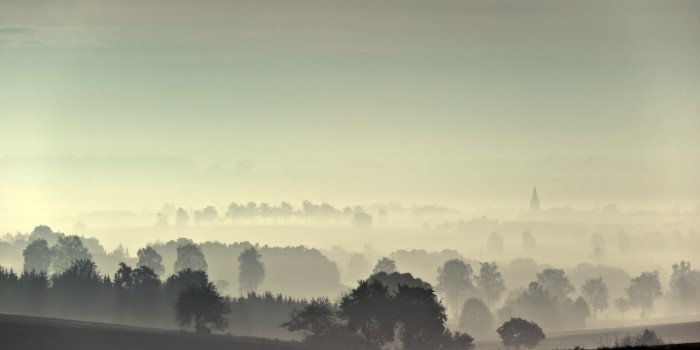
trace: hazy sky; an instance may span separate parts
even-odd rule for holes
[[[208,169],[257,169],[243,184],[236,177],[218,179],[218,192],[245,193],[247,200],[290,196],[332,200],[353,193],[352,200],[403,200],[410,199],[452,203],[520,198],[525,206],[532,183],[559,190],[546,192],[560,204],[580,192],[587,202],[609,202],[635,200],[686,204],[700,201],[700,7],[699,1],[448,1],[444,0],[116,1],[70,1],[0,0],[0,157],[5,179],[0,179],[0,208],[30,207],[22,190],[34,190],[34,200],[62,195],[67,185],[51,178],[54,168],[33,157],[47,171],[37,175],[35,167],[23,167],[7,157],[64,156],[141,156],[174,157],[193,164],[201,181],[210,179]]]

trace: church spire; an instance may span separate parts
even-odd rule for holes
[[[538,197],[536,186],[533,186],[533,190],[531,199],[530,204],[530,211],[539,211],[540,209],[540,203]]]

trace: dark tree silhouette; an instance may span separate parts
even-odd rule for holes
[[[147,246],[147,247],[139,249],[137,253],[138,260],[137,267],[141,267],[145,266],[150,268],[156,275],[161,276],[165,273],[165,269],[162,263],[162,258],[160,254],[151,246]]]
[[[265,271],[263,263],[260,260],[261,256],[255,248],[251,247],[246,249],[238,256],[239,268],[239,277],[238,275],[239,289],[240,293],[244,295],[256,291],[259,285],[261,284],[265,277]]]
[[[476,278],[477,286],[481,295],[483,295],[488,304],[492,305],[502,298],[502,296],[506,289],[503,279],[496,263],[487,263],[481,263],[479,276]]]
[[[571,284],[563,269],[555,269],[547,268],[536,275],[539,285],[548,291],[551,296],[561,300],[565,300],[567,295],[576,290]]]
[[[443,337],[442,346],[438,349],[445,350],[472,350],[475,346],[473,342],[475,339],[468,334],[459,332],[451,333],[449,329],[446,329]]]
[[[198,246],[190,243],[177,247],[177,257],[176,261],[174,265],[174,271],[177,272],[189,268],[195,270],[207,271],[208,266],[204,255]]]
[[[289,320],[281,326],[287,328],[290,332],[299,331],[303,332],[307,336],[318,336],[326,334],[336,327],[337,321],[335,317],[335,313],[332,309],[328,298],[319,298],[317,299],[312,299],[308,305],[301,310],[295,309],[291,314]]]
[[[193,324],[197,333],[211,333],[210,327],[220,330],[228,324],[223,316],[229,312],[229,308],[224,297],[220,295],[212,283],[198,284],[188,285],[184,290],[179,293],[175,306],[176,321],[182,326]]]
[[[621,318],[624,319],[624,314],[631,309],[632,305],[629,299],[622,297],[620,297],[614,300],[615,307],[621,315]]]
[[[61,271],[70,267],[73,261],[80,260],[92,259],[91,255],[83,245],[81,239],[77,236],[67,236],[63,237],[59,237],[56,245],[52,249],[53,258],[52,267],[54,271]]]
[[[394,326],[396,322],[396,317],[394,308],[388,288],[380,282],[376,280],[368,281],[359,281],[359,285],[348,294],[342,297],[339,315],[346,321],[349,328],[353,331],[359,331],[367,341],[379,347],[394,340]]]
[[[627,289],[627,293],[632,306],[642,309],[642,318],[646,318],[646,310],[653,307],[654,300],[662,295],[659,279],[658,271],[652,272],[643,272],[638,276],[632,279],[630,285]]]
[[[473,272],[471,266],[458,259],[452,259],[447,261],[444,265],[437,270],[438,274],[436,290],[442,293],[444,296],[449,308],[458,316],[462,298],[473,288]]]
[[[209,283],[208,276],[206,272],[199,270],[194,270],[187,268],[176,273],[168,277],[164,286],[166,291],[171,298],[174,298],[189,285],[203,285]]]
[[[397,320],[401,325],[399,334],[405,350],[438,349],[443,340],[443,336],[445,331],[444,323],[446,320],[445,309],[437,300],[435,293],[431,288],[427,289],[422,287],[412,287],[400,284],[398,287],[398,292],[394,298]]]
[[[28,271],[47,272],[51,263],[53,255],[51,250],[48,246],[47,241],[42,237],[31,242],[23,251],[24,261],[24,271]]]
[[[466,300],[463,306],[459,323],[459,329],[467,331],[468,333],[477,334],[484,334],[492,330],[493,322],[493,317],[487,305],[477,298],[471,298]]]
[[[374,275],[375,274],[379,272],[384,272],[388,274],[392,273],[397,272],[396,264],[394,260],[384,257],[382,259],[378,260],[378,261],[373,270]]]
[[[587,303],[583,297],[579,296],[573,303],[567,304],[568,308],[568,320],[565,320],[569,325],[574,327],[580,329],[585,327],[585,319],[590,316],[590,311],[589,307]]]
[[[391,293],[397,293],[399,285],[404,285],[412,287],[420,287],[426,289],[432,289],[431,285],[425,282],[409,273],[403,273],[395,272],[388,274],[384,272],[379,272],[370,276],[368,280],[376,280],[380,282],[384,285],[388,287]]]
[[[603,281],[602,277],[587,279],[582,287],[582,292],[594,314],[594,319],[597,319],[597,310],[604,311],[608,306],[608,289],[607,285]]]
[[[514,347],[518,349],[522,346],[529,348],[534,348],[540,342],[545,339],[545,335],[540,327],[536,323],[519,318],[511,318],[511,319],[498,328],[497,332],[501,338],[505,346]]]

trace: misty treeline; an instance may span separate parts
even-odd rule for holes
[[[341,300],[351,294],[352,285],[342,286],[337,266],[317,250],[300,247],[279,248],[241,243],[227,244],[208,242],[198,244],[184,238],[164,243],[154,243],[138,250],[133,258],[123,247],[107,254],[96,239],[60,234],[45,226],[38,226],[30,233],[13,236],[12,247],[21,251],[24,267],[19,271],[3,268],[0,273],[0,312],[101,321],[169,328],[178,327],[178,317],[175,307],[179,294],[194,280],[198,286],[211,286],[194,292],[222,298],[222,321],[218,326],[223,332],[291,339],[310,334],[303,328],[292,328],[292,334],[280,326],[311,305],[318,306],[321,299],[306,300],[299,296],[342,298],[334,302],[322,303],[332,311],[331,328],[343,333],[363,333],[342,314]],[[494,333],[499,326],[517,317],[533,321],[546,331],[582,328],[602,311],[614,310],[622,320],[634,310],[644,318],[661,298],[684,314],[700,312],[700,272],[684,260],[673,265],[668,284],[662,286],[658,272],[648,271],[632,276],[620,268],[584,263],[565,270],[555,266],[539,264],[531,258],[518,258],[504,265],[467,259],[455,251],[429,252],[422,250],[399,250],[387,256],[373,257],[347,252],[349,264],[354,266],[359,280],[371,283],[378,280],[387,290],[384,301],[391,304],[402,298],[398,293],[401,288],[421,288],[431,293],[416,292],[437,310],[444,332],[436,338],[447,342],[446,332],[465,332],[475,337]],[[402,338],[401,328],[407,325],[395,314],[393,337],[386,336],[386,341],[412,342]],[[367,335],[362,335],[363,345],[372,344]],[[196,327],[192,317],[183,326]],[[310,342],[323,342],[323,337],[311,337]],[[270,289],[279,294],[257,292]],[[224,295],[241,295],[235,299]]]
[[[253,202],[241,203],[231,202],[224,210],[218,209],[214,206],[209,206],[199,209],[187,209],[169,204],[165,204],[157,214],[155,226],[162,229],[170,226],[181,227],[190,224],[198,225],[225,222],[243,225],[254,225],[325,224],[350,224],[356,227],[363,228],[372,226],[375,222],[384,225],[389,222],[389,212],[416,217],[456,214],[456,210],[433,205],[423,206],[416,206],[407,210],[397,203],[382,205],[375,205],[370,208],[364,208],[358,205],[354,206],[337,207],[325,202],[318,204],[305,199],[298,208],[289,202],[283,201],[278,205],[263,202],[259,203]]]

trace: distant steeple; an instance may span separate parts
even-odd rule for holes
[[[530,203],[530,211],[539,211],[540,209],[540,203],[538,197],[536,186],[534,186]]]

